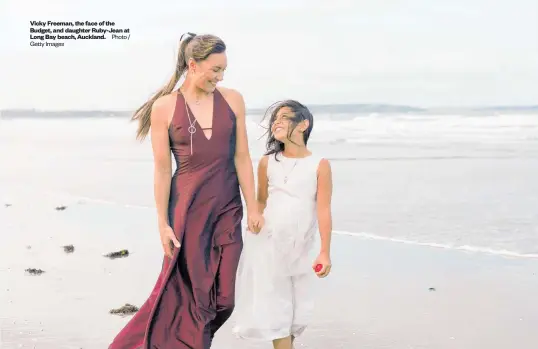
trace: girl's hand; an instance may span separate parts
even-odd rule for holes
[[[264,223],[264,217],[257,211],[251,213],[247,213],[247,218],[248,230],[251,232],[256,234],[260,232],[263,227]]]
[[[159,226],[159,230],[161,241],[165,255],[170,258],[174,258],[173,257],[174,248],[179,248],[180,244],[176,237],[172,229],[169,225]]]
[[[329,274],[331,270],[331,262],[329,254],[324,252],[321,252],[315,260],[312,266],[313,269],[316,274],[319,278],[323,278],[329,275]],[[320,271],[316,271],[316,267],[318,264],[322,266]]]

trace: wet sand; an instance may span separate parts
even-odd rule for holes
[[[313,287],[319,301],[310,327],[298,341],[297,348],[494,349],[538,349],[538,259],[512,258],[449,249],[470,246],[476,251],[510,252],[535,257],[537,231],[536,141],[535,118],[435,118],[423,119],[358,118],[352,121],[317,123],[312,148],[334,159],[334,229],[360,233],[356,236],[334,235],[333,274]],[[150,293],[163,261],[153,207],[151,146],[146,141],[142,146],[133,140],[135,125],[123,119],[88,120],[39,120],[3,121],[0,130],[0,348],[104,349],[130,318],[109,314],[109,310],[129,303],[140,306]],[[232,320],[217,334],[214,349],[271,348],[269,343],[259,344],[236,340],[231,333]],[[131,251],[127,258],[108,260],[103,254],[124,249]],[[259,158],[263,143],[254,141],[258,136],[252,133],[253,158]],[[41,268],[46,272],[38,276],[27,275],[26,268]],[[363,239],[370,235],[409,243]],[[61,246],[74,244],[74,252],[66,254]],[[414,246],[411,241],[447,247]],[[54,210],[64,204],[66,210]],[[350,196],[358,199],[351,205]]]
[[[317,282],[313,290],[317,294],[318,304],[311,326],[297,342],[297,348],[361,348],[504,349],[508,348],[531,349],[538,347],[538,300],[538,260],[483,255],[423,246],[415,246],[386,241],[372,241],[350,236],[335,235],[333,245],[333,272],[329,278]],[[34,202],[22,198],[12,201],[10,207],[0,207],[0,307],[1,348],[62,349],[66,348],[103,349],[130,318],[109,314],[109,310],[128,303],[140,306],[151,291],[161,266],[162,253],[157,235],[154,210],[101,204],[56,197],[46,197]],[[231,334],[232,318],[218,334],[214,345],[216,349],[270,348],[270,343],[253,343],[235,339]],[[110,260],[102,254],[127,248],[130,252],[129,257]],[[41,268],[46,272],[36,277],[25,273],[25,268]],[[62,245],[74,244],[74,253],[65,253]],[[58,212],[54,207],[65,204],[68,208]]]

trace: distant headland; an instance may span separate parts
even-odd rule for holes
[[[466,114],[516,113],[538,113],[538,105],[530,106],[503,106],[473,107],[454,108],[456,107],[436,108],[424,108],[402,105],[378,104],[308,104],[308,106],[313,113],[337,115],[340,114],[370,115],[375,114],[443,114],[458,114],[462,113]],[[5,109],[0,111],[0,118],[8,119],[15,118],[102,118],[132,117],[134,111],[130,110],[50,110],[28,109]],[[266,112],[266,108],[250,108],[246,110],[248,115],[261,115]]]

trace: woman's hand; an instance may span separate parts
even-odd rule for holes
[[[264,223],[264,217],[257,210],[251,213],[249,211],[247,214],[247,218],[248,230],[251,232],[256,234],[260,232],[263,227]]]
[[[318,277],[321,278],[328,276],[331,270],[331,262],[329,254],[324,252],[321,252],[315,260],[312,266],[313,269]],[[321,270],[317,271],[316,272],[316,267],[317,265],[321,265]]]
[[[173,258],[174,248],[179,248],[180,244],[176,237],[174,232],[169,225],[164,225],[159,227],[159,230],[161,241],[165,255],[169,257],[169,258]]]

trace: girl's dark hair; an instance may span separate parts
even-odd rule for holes
[[[274,122],[280,109],[287,107],[293,112],[293,118],[290,119],[291,122],[287,137],[291,141],[290,136],[298,124],[304,120],[308,120],[309,125],[303,134],[303,140],[306,145],[312,131],[314,123],[312,115],[308,108],[299,102],[294,100],[286,100],[272,104],[267,110],[264,119],[265,119],[269,116],[269,122],[267,132],[266,151],[265,155],[275,154],[275,158],[278,153],[284,151],[285,144],[275,139],[271,129]]]

